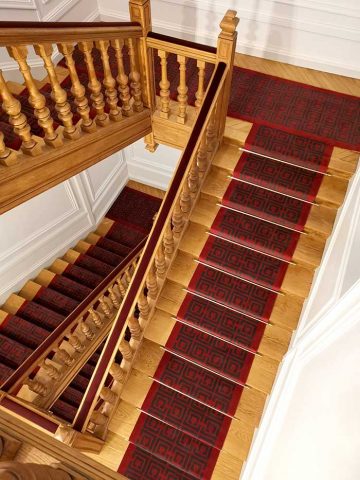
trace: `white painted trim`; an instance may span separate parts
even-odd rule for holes
[[[118,164],[110,171],[106,179],[99,189],[95,192],[93,188],[91,180],[88,171],[82,172],[79,176],[83,185],[83,189],[88,197],[94,219],[94,223],[97,224],[103,217],[126,184],[129,178],[123,151],[121,151],[114,154],[119,156]]]
[[[162,190],[167,190],[169,184],[174,172],[173,167],[162,165],[157,162],[153,161],[134,155],[131,147],[126,149],[126,160],[128,168],[129,179],[137,181]]]
[[[0,9],[18,9],[25,10],[23,9],[30,10],[35,10],[37,9],[36,5],[33,0],[11,0],[5,1],[7,0],[4,0],[0,1]]]
[[[300,373],[305,366],[317,355],[360,322],[360,279],[330,310],[325,312],[319,321],[309,329],[307,335],[302,337],[295,347],[290,349],[284,358],[279,369],[272,391],[267,403],[258,429],[254,437],[251,449],[241,475],[241,480],[266,480],[266,467],[276,439],[284,420]]]
[[[311,326],[319,321],[323,316],[339,299],[341,295],[349,261],[350,254],[355,241],[355,236],[360,220],[360,164],[348,188],[347,194],[343,204],[338,213],[336,221],[333,228],[333,232],[327,243],[322,259],[321,263],[314,278],[309,297],[304,307],[298,326],[298,335],[304,335]],[[328,293],[328,300],[314,317],[310,319],[312,302],[320,293],[323,283],[324,276],[328,275],[328,267],[331,262],[334,262],[333,257],[334,253],[339,237],[346,238],[345,243],[340,247],[342,248],[340,261],[337,262],[337,277],[332,291]],[[349,214],[351,215],[350,228],[345,230],[344,225],[346,218]]]
[[[247,43],[238,39],[236,51],[238,52],[295,65],[322,71],[329,71],[343,75],[358,78],[360,75],[358,64],[354,58],[354,64],[348,64],[340,63],[324,58],[315,58],[310,55],[291,54],[284,49],[279,48],[275,49],[268,46]],[[153,19],[153,28],[161,33],[168,35],[173,36],[174,34],[180,38],[191,40],[210,45],[214,45],[217,39],[205,31],[191,27],[179,25],[178,23],[169,22]],[[100,6],[99,10],[102,20],[107,21],[113,20],[126,21],[129,17],[127,13],[121,12],[115,10],[105,9]],[[335,36],[328,30],[322,30],[315,23],[313,30],[306,29],[313,33],[331,36]],[[358,31],[351,29],[351,36],[358,37]],[[289,27],[285,20],[282,20],[285,27]],[[165,0],[170,3],[173,0]],[[257,15],[256,21],[260,21]],[[263,22],[266,21],[264,16]],[[341,34],[340,38],[344,38]],[[292,27],[294,26],[292,21]]]
[[[60,2],[59,2],[56,7],[55,7],[47,14],[42,18],[42,21],[46,22],[51,21],[56,21],[60,19],[62,17],[77,4],[81,0],[64,0]]]

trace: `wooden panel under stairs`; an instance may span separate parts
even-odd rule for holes
[[[341,159],[335,149],[326,174],[321,178],[320,187],[313,200],[303,201],[295,184],[294,197],[259,184],[249,185],[261,199],[262,210],[248,204],[245,194],[232,200],[231,193],[249,183],[234,177],[237,165],[244,153],[238,149],[238,136],[234,142],[229,138],[223,144],[213,162],[185,233],[180,242],[177,255],[169,271],[129,379],[122,391],[120,404],[109,427],[109,440],[100,455],[101,462],[123,474],[130,458],[142,458],[146,465],[153,458],[165,468],[174,468],[177,475],[187,478],[238,479],[279,367],[300,317],[304,301],[309,293],[315,270],[319,266],[327,239],[332,230],[338,209],[343,203],[349,179],[355,168],[354,153],[350,152]],[[208,410],[209,419],[215,413],[229,419],[227,433],[222,444],[215,446],[208,460],[215,463],[212,474],[194,473],[191,461],[186,465],[175,459],[179,444],[174,440],[172,458],[169,445],[161,454],[152,442],[144,445],[142,436],[152,438],[146,426],[154,421],[166,426],[174,437],[190,434],[187,425],[170,416],[171,407],[178,403],[192,410],[197,405]],[[243,389],[234,409],[230,411],[211,400],[215,387],[204,388],[199,394],[203,378]],[[291,206],[298,215],[306,214],[301,221],[282,215],[273,219],[273,207],[266,209],[266,203],[274,198],[282,204],[284,211]],[[254,295],[271,300],[271,310],[264,312],[253,303],[241,301],[241,292],[249,290]],[[237,376],[229,366],[235,357],[251,360],[251,365],[245,377]],[[261,333],[258,343],[248,340],[246,332],[256,327]],[[293,239],[293,250],[281,249],[283,238]],[[242,236],[238,235],[236,220],[242,219]],[[234,298],[225,295],[226,288],[234,288]],[[191,434],[199,441],[205,441],[200,432]],[[256,226],[251,235],[245,232],[248,225]],[[166,408],[166,391],[173,400]],[[260,262],[259,272],[248,265]],[[185,374],[199,375],[194,383]],[[273,275],[278,268],[283,272],[280,277]],[[290,164],[290,170],[302,167]],[[266,233],[265,238],[259,234],[263,228]],[[170,365],[176,365],[173,370],[166,370]],[[187,452],[190,457],[197,455]]]

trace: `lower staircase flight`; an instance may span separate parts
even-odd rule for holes
[[[4,386],[14,373],[48,337],[92,292],[116,267],[126,261],[131,262],[137,248],[150,231],[154,216],[160,206],[161,200],[133,188],[125,187],[96,231],[90,234],[46,269],[42,270],[35,279],[27,282],[19,293],[11,295],[0,309],[0,381]],[[59,398],[52,406],[45,404],[54,414],[68,422],[72,421],[99,357],[103,344],[101,344]],[[47,362],[51,362],[50,372],[59,371],[63,362],[71,364],[68,351],[62,349],[61,354],[55,350],[47,356]],[[84,330],[89,339],[93,336],[94,322],[101,314],[91,311],[95,318],[89,313],[84,317],[88,330]],[[34,381],[36,369],[26,384],[43,398],[49,393],[46,384],[42,389]],[[113,312],[114,306],[108,297],[104,297],[102,306],[105,314],[108,308]],[[75,351],[81,352],[83,347],[73,335],[71,346]],[[116,300],[121,302],[121,297]]]

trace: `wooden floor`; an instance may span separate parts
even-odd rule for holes
[[[299,67],[283,63],[252,56],[239,53],[236,53],[235,60],[235,65],[268,74],[318,87],[356,96],[360,96],[360,80],[330,73],[325,72],[321,72],[308,68]]]

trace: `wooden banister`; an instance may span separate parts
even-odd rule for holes
[[[0,22],[0,46],[19,45],[27,45],[37,43],[56,43],[60,41],[72,41],[76,42],[90,40],[94,41],[106,39],[109,40],[129,37],[138,38],[142,37],[142,29],[138,22],[94,22],[90,23],[72,22],[15,22]]]
[[[65,336],[66,332],[72,331],[76,324],[80,322],[80,329],[82,324],[79,320],[89,311],[90,316],[96,315],[95,311],[91,308],[93,304],[107,292],[110,286],[114,284],[119,277],[125,272],[127,268],[132,266],[134,261],[138,256],[144,246],[146,239],[145,237],[140,244],[131,251],[128,255],[75,309],[71,314],[67,316],[64,320],[39,346],[7,380],[2,386],[1,389],[6,392],[15,392],[24,382],[25,378],[46,358],[49,353],[55,349],[61,339]],[[98,342],[94,344],[92,350],[96,350]],[[89,351],[87,356],[92,355]]]
[[[206,134],[207,127],[215,108],[227,76],[227,66],[223,63],[219,63],[216,70],[186,147],[184,151],[168,191],[156,218],[131,284],[115,321],[88,388],[73,424],[74,428],[79,431],[86,431],[91,420],[92,414],[97,403],[106,378],[113,364],[116,353],[120,348],[127,356],[127,361],[132,362],[134,357],[124,341],[124,337],[129,319],[134,320],[134,308],[138,305],[140,312],[145,308],[137,301],[143,299],[145,283],[148,290],[145,307],[150,309],[146,315],[146,323],[149,319],[149,313],[159,295],[165,272],[160,268],[160,275],[156,276],[155,257],[159,260],[158,251],[162,246],[163,238],[166,232],[169,236],[169,224],[173,243],[177,244],[183,230],[179,230],[176,236],[172,232],[177,226],[171,227],[174,207],[179,202],[183,188],[187,183],[189,174],[202,139]],[[212,154],[218,148],[214,144]],[[101,436],[107,431],[101,428]],[[119,389],[114,391],[119,395]],[[173,248],[172,259],[175,254]],[[171,260],[166,267],[169,268]],[[185,226],[186,220],[181,225]]]

